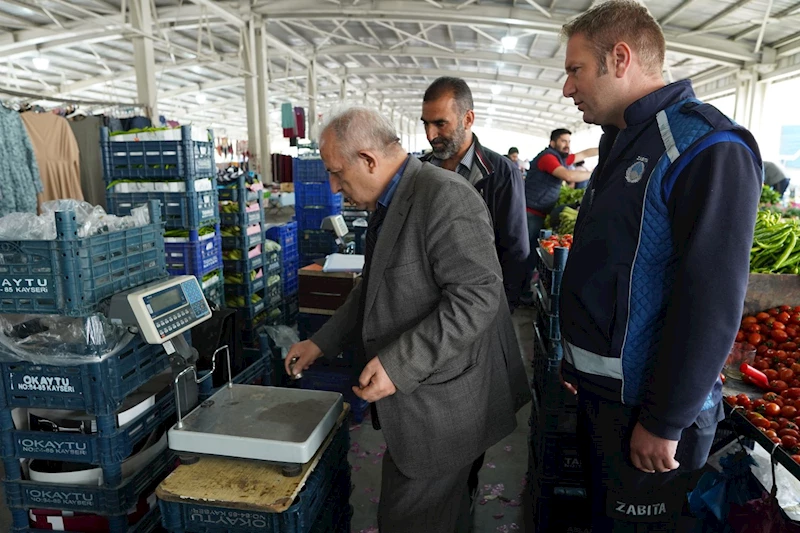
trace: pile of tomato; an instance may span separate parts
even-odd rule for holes
[[[552,235],[545,239],[540,240],[540,246],[550,254],[554,254],[554,248],[557,247],[571,248],[573,240],[573,236],[569,233],[564,235]]]
[[[769,382],[770,389],[779,393],[789,388],[800,386],[800,306],[794,307],[786,305],[750,316],[744,316],[735,341],[749,344],[756,348],[756,355],[752,366],[766,375]],[[742,378],[747,381],[746,376]]]
[[[752,400],[745,394],[725,397],[725,401],[732,406],[745,409],[745,417],[774,443],[783,447],[792,457],[795,462],[800,463],[800,388],[794,386],[779,393],[767,392],[760,399]]]

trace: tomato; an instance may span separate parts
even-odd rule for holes
[[[747,341],[751,344],[755,346],[756,346],[760,345],[763,340],[763,337],[758,333],[753,332],[748,335]]]
[[[741,330],[739,330],[736,335],[735,342],[740,343],[744,341],[746,336],[745,337],[745,333]]]
[[[773,340],[769,339],[770,340],[766,340],[764,343],[767,347],[771,349],[776,347],[776,343]]]
[[[792,307],[788,305],[783,305],[779,307],[780,311],[784,312],[788,312],[792,311]]]
[[[768,369],[763,370],[763,372],[769,381],[777,380],[779,376],[779,372],[778,371],[771,368],[766,368]]]
[[[758,320],[757,318],[753,316],[748,316],[743,318],[741,323],[744,325],[745,324],[753,324],[759,321]]]
[[[788,367],[790,367],[796,363],[796,358],[791,357],[787,357],[784,361],[784,364]]]
[[[791,457],[796,463],[800,464],[800,455],[792,455]]]
[[[770,429],[764,432],[767,437],[771,439],[775,437],[777,437],[777,434],[774,430]]]
[[[770,334],[771,338],[777,342],[785,342],[788,338],[788,336],[785,331],[784,331],[780,329],[775,329],[770,332]]]
[[[788,335],[792,338],[798,337],[797,336],[798,332],[797,327],[793,326],[787,326],[786,331]]]
[[[770,428],[775,431],[776,431],[780,429],[780,425],[778,422],[774,421],[770,421]]]
[[[772,331],[772,327],[766,324],[762,324],[758,325],[760,333],[765,334],[766,337],[769,337],[769,333]]]
[[[742,393],[741,393],[737,395],[737,405],[744,407],[749,410],[751,406],[751,400],[746,394]]]
[[[786,428],[782,428],[777,432],[778,436],[782,437],[787,436],[792,436],[796,438],[800,437],[800,433],[798,433],[796,429]]]
[[[798,440],[795,436],[787,435],[781,438],[781,442],[782,446],[790,450],[797,446]]]
[[[736,406],[737,404],[737,397],[734,395],[729,396],[725,397],[725,401],[730,405],[732,406]]]
[[[764,371],[770,368],[770,364],[767,360],[762,360],[753,364],[754,368],[755,368],[763,372]]]
[[[785,391],[785,397],[795,400],[800,399],[800,387],[792,387],[794,388],[790,388]]]
[[[760,398],[752,402],[752,407],[750,407],[754,410],[757,409],[766,405],[767,401],[762,398]],[[737,400],[736,396],[730,396],[727,398],[732,398],[735,400]]]
[[[780,396],[780,395],[774,392],[767,392],[761,397],[767,402],[771,402],[773,401]]]
[[[795,417],[797,413],[797,409],[793,406],[785,405],[787,406],[782,407],[780,412],[781,416],[788,418],[793,418]]]
[[[771,325],[771,329],[774,330],[785,330],[786,326],[782,323],[777,321]]]
[[[779,315],[781,311],[777,308],[772,308],[774,309],[770,309],[767,311],[770,316],[777,316]]]
[[[762,345],[757,348],[757,354],[759,355],[763,355],[769,349],[766,345]],[[742,333],[743,337],[746,337],[746,334],[740,330],[740,333]]]
[[[782,311],[779,315],[775,317],[777,321],[782,322],[784,325],[790,322],[790,314],[786,311]]]
[[[778,416],[781,412],[781,407],[777,403],[772,402],[765,404],[764,414],[768,417],[774,417]]]
[[[769,314],[765,312],[761,312],[756,315],[755,314],[755,319],[759,322],[763,322],[769,318],[771,318]]]
[[[760,428],[769,429],[770,427],[770,423],[768,419],[761,417],[763,418],[756,418],[750,421],[755,426]]]
[[[775,391],[779,392],[787,389],[788,387],[787,383],[784,381],[780,380],[776,380],[769,383],[769,387]]]
[[[776,318],[774,317],[770,317],[763,321],[763,324],[769,326],[771,329],[776,321]]]
[[[800,313],[799,313],[795,311],[790,317],[789,321],[791,324],[800,325]]]
[[[748,325],[744,328],[746,332],[754,333],[758,333],[762,331],[762,326],[767,327],[763,324],[752,324]],[[766,329],[769,330],[769,328]]]
[[[792,380],[794,376],[794,372],[789,368],[785,368],[780,370],[779,375],[779,379],[783,381],[787,382]]]

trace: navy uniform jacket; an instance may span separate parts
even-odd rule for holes
[[[564,371],[568,380],[607,399],[641,407],[639,421],[651,434],[678,441],[683,429],[695,423],[703,427],[721,419],[719,374],[738,332],[749,275],[749,257],[762,181],[761,158],[752,135],[709,105],[696,100],[689,81],[679,81],[647,95],[625,110],[625,130],[606,126],[600,145],[600,158],[580,210],[562,284],[562,333],[565,340]]]

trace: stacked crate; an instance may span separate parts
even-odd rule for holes
[[[264,221],[263,194],[259,187],[248,188],[246,178],[243,174],[237,181],[219,187],[220,199],[220,212],[225,283],[225,299],[228,307],[237,308],[241,314],[245,325],[242,334],[243,343],[254,346],[259,340],[258,331],[261,326],[280,318],[280,305],[282,297],[280,255],[280,251],[267,251]]]
[[[306,265],[337,251],[337,247],[333,234],[319,229],[324,218],[341,213],[343,204],[342,194],[332,194],[328,180],[328,175],[323,162],[318,159],[295,159],[293,163],[293,173],[295,192],[295,208],[298,226],[298,231],[300,258],[301,267]]]
[[[209,302],[222,306],[223,286],[217,195],[214,181],[215,175],[213,135],[211,131],[184,126],[179,129],[135,134],[146,140],[128,140],[133,134],[111,136],[108,128],[101,128],[101,142],[108,211],[117,215],[129,215],[132,208],[151,200],[161,201],[163,219],[165,223],[165,250],[168,270],[171,275],[193,275],[197,277]],[[175,140],[154,140],[159,137],[179,137]]]
[[[292,221],[279,225],[271,225],[267,228],[266,235],[267,239],[277,243],[281,248],[283,292],[283,323],[288,325],[296,323],[298,311],[298,279],[299,259],[297,221]]]
[[[0,344],[0,370],[5,378],[0,383],[0,449],[5,471],[4,488],[12,519],[11,533],[38,533],[40,521],[28,516],[32,509],[44,510],[69,523],[74,514],[86,513],[100,516],[91,520],[103,522],[103,529],[111,533],[149,533],[157,527],[160,514],[157,507],[148,509],[147,499],[154,488],[170,471],[176,459],[167,448],[155,454],[143,467],[124,478],[122,464],[151,433],[169,421],[175,410],[173,394],[162,395],[144,412],[120,428],[116,413],[128,396],[157,377],[169,385],[169,359],[161,346],[147,344],[138,337],[128,334],[115,351],[101,359],[96,356],[109,348],[81,343],[66,348],[66,353],[43,365],[42,357],[16,351],[10,345]],[[166,276],[161,208],[156,202],[148,202],[149,225],[78,239],[74,212],[56,213],[56,241],[0,241],[0,279],[24,279],[28,283],[12,285],[0,300],[0,313],[58,315],[80,319],[96,314],[98,304],[117,293]],[[31,480],[20,460],[62,461],[97,466],[102,472],[102,484],[89,485],[52,483]],[[41,409],[85,412],[95,417],[94,433],[31,431],[26,422],[13,417],[14,409]],[[141,512],[130,515],[131,508]]]
[[[590,508],[585,486],[585,478],[578,450],[576,398],[560,384],[560,366],[563,355],[559,319],[559,301],[561,290],[561,280],[568,255],[567,248],[556,247],[552,256],[540,247],[536,249],[539,278],[534,289],[536,317],[534,324],[535,341],[533,363],[533,398],[530,423],[528,485],[532,498],[533,522],[536,532],[563,531],[590,532]],[[545,230],[540,237],[547,238],[550,232]]]

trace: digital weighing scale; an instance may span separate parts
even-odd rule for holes
[[[195,365],[187,366],[174,377],[178,421],[168,432],[169,448],[185,455],[213,455],[267,461],[285,465],[284,471],[288,476],[300,472],[299,466],[311,460],[334,426],[343,410],[342,394],[332,392],[234,384],[231,380],[229,349],[227,345],[217,349],[214,354],[211,372],[199,380]],[[211,317],[211,312],[196,278],[192,276],[176,276],[113,296],[109,313],[112,320],[138,328],[144,340],[150,344],[162,344],[169,355],[177,354],[190,363],[196,361],[197,355],[181,334]],[[188,382],[197,385],[213,375],[217,354],[224,351],[227,359],[229,383],[184,417],[181,408],[179,385],[184,376],[192,375]]]

